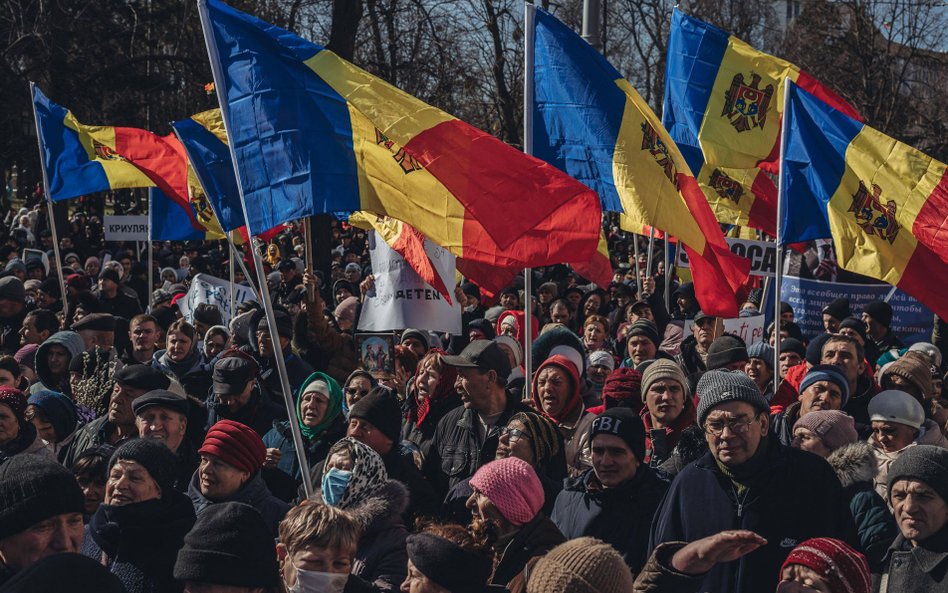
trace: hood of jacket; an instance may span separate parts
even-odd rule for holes
[[[54,382],[49,370],[47,360],[49,348],[53,345],[59,345],[65,348],[70,355],[70,360],[85,350],[85,345],[83,340],[77,332],[71,331],[60,331],[52,335],[38,347],[35,358],[35,371],[40,381],[50,389],[58,391],[59,385]],[[68,371],[66,374],[68,378]]]
[[[570,359],[563,355],[557,354],[546,359],[538,368],[533,377],[533,401],[535,408],[556,424],[562,423],[570,418],[582,404],[580,378],[579,371]],[[541,397],[538,387],[538,379],[541,371],[548,367],[556,367],[565,373],[570,381],[568,400],[561,411],[554,417],[543,410]]]
[[[826,459],[833,469],[844,488],[859,483],[872,483],[878,471],[878,467],[870,445],[864,441],[857,442],[846,445],[832,452]]]

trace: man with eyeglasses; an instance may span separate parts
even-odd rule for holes
[[[835,537],[850,541],[855,539],[854,527],[840,484],[831,467],[815,455],[787,447],[771,436],[769,405],[754,382],[740,371],[708,371],[698,383],[697,422],[704,430],[710,451],[681,471],[672,483],[652,526],[651,550],[663,542],[696,540],[725,530],[744,529],[755,531],[767,540],[766,544],[737,561],[717,565],[704,576],[699,590],[737,593],[754,593],[773,589],[774,578],[789,553],[798,543],[813,537]]]

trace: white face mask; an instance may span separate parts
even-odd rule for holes
[[[287,586],[288,593],[342,593],[349,577],[349,574],[330,573],[306,570],[298,568],[288,555],[287,559],[296,570],[297,574],[297,580],[295,585],[291,587]]]

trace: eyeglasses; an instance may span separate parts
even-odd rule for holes
[[[367,390],[355,388],[350,387],[346,389],[346,394],[350,395],[362,397],[366,396],[370,392]]]
[[[705,424],[705,431],[710,434],[716,437],[721,437],[726,427],[733,434],[744,434],[748,432],[750,425],[754,422],[755,418],[742,420],[734,419],[726,421],[712,421]]]
[[[500,436],[507,436],[511,442],[515,442],[521,439],[531,440],[530,436],[525,432],[518,429],[511,428],[504,426],[499,429]]]

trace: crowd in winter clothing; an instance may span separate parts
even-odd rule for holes
[[[355,345],[361,302],[373,283],[364,230],[336,225],[331,267],[315,272],[302,262],[302,237],[292,225],[261,249],[275,325],[257,300],[242,303],[229,322],[216,306],[198,305],[185,318],[178,304],[196,273],[221,274],[229,253],[212,244],[165,244],[158,249],[154,291],[148,295],[147,268],[123,248],[108,250],[100,237],[76,234],[46,266],[18,259],[23,240],[46,241],[44,233],[11,236],[0,257],[0,591],[98,591],[134,593],[278,592],[543,593],[819,591],[837,593],[948,591],[948,403],[943,390],[948,327],[936,317],[931,339],[904,346],[891,329],[893,313],[887,302],[870,302],[856,316],[844,297],[824,304],[822,333],[804,336],[787,305],[762,341],[750,343],[723,331],[723,320],[700,310],[693,284],[666,276],[662,266],[631,276],[618,266],[614,284],[596,288],[563,266],[533,270],[534,295],[518,281],[494,296],[465,281],[452,295],[462,304],[463,331],[457,336],[408,327],[396,333],[391,372],[365,369]],[[760,312],[762,291],[754,290],[741,309]],[[54,267],[61,266],[68,292],[62,296]],[[672,301],[661,298],[667,281]]]

